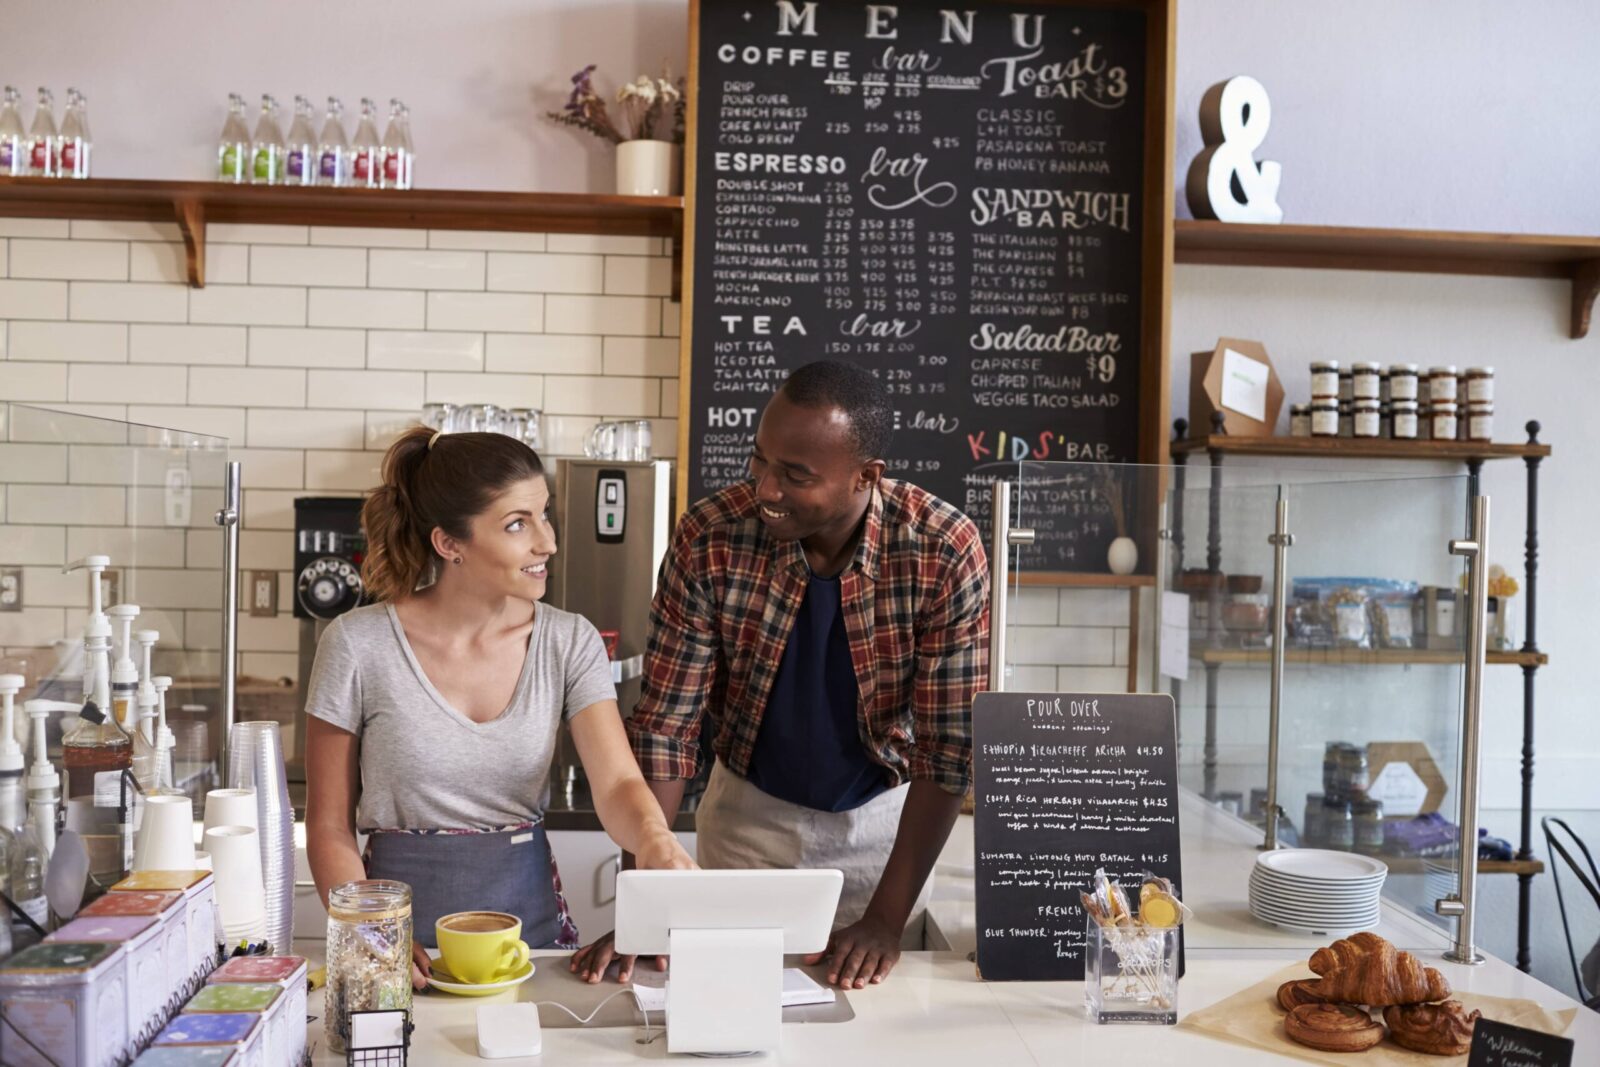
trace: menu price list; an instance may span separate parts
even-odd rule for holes
[[[1083,976],[1086,917],[1078,894],[1089,890],[1097,868],[1136,893],[1142,874],[1149,872],[1170,878],[1181,893],[1174,706],[1167,696],[980,693],[973,708],[977,871],[978,964],[985,979],[1080,980]]]
[[[765,401],[793,368],[823,357],[859,363],[879,375],[898,407],[889,475],[917,482],[985,521],[991,480],[1014,475],[1018,461],[1131,461],[1136,458],[1142,235],[1144,14],[1137,11],[1025,3],[954,11],[926,4],[758,3],[701,0],[699,16],[693,335],[689,432],[698,459],[689,472],[691,498],[745,478],[753,436]],[[1056,570],[1104,569],[1104,552],[1080,552],[1068,542],[1115,535],[1079,525],[1071,539],[1049,535],[1023,559]]]

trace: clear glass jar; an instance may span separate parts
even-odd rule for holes
[[[1466,399],[1468,403],[1491,403],[1494,399],[1494,367],[1471,367],[1466,370],[1464,375],[1466,386]]]
[[[1177,1021],[1179,927],[1158,928],[1141,926],[1102,928],[1090,917],[1086,917],[1085,948],[1085,1007],[1090,1020],[1098,1024],[1135,1024],[1174,1025]]]
[[[1393,364],[1389,369],[1390,392],[1388,397],[1392,400],[1418,400],[1418,364]]]
[[[1379,402],[1376,398],[1356,399],[1352,405],[1353,410],[1352,435],[1357,438],[1378,438],[1380,429]]]
[[[1313,400],[1326,397],[1337,398],[1339,389],[1339,374],[1340,366],[1337,361],[1316,361],[1311,364],[1311,395]]]
[[[1353,389],[1352,399],[1360,400],[1367,399],[1380,400],[1380,384],[1381,366],[1375,362],[1357,362],[1352,365]]]
[[[1466,436],[1469,441],[1493,441],[1494,407],[1493,401],[1469,402],[1466,419]]]
[[[1338,404],[1338,438],[1350,438],[1354,436],[1354,400],[1341,399]]]
[[[1338,398],[1341,402],[1347,402],[1354,399],[1354,373],[1352,368],[1343,368],[1339,371],[1338,378],[1339,385]]]
[[[342,1055],[347,1051],[350,1013],[373,1010],[412,1010],[412,912],[411,889],[406,883],[380,880],[351,881],[335,888],[329,893],[327,939],[327,983],[324,1010],[326,1035],[331,1050]]]
[[[1294,437],[1308,437],[1312,435],[1311,428],[1311,413],[1309,404],[1292,404],[1290,410],[1290,435]]]
[[[1324,809],[1325,793],[1311,793],[1306,796],[1302,847],[1319,847],[1325,838]]]
[[[1447,401],[1453,403],[1457,401],[1458,381],[1457,367],[1451,365],[1432,367],[1429,372],[1429,398],[1436,402]]]
[[[1418,404],[1415,400],[1396,400],[1391,402],[1391,437],[1398,440],[1415,440],[1418,436],[1418,425],[1419,421]]]
[[[1438,441],[1447,441],[1456,440],[1458,435],[1458,409],[1453,399],[1448,401],[1435,401],[1430,408],[1431,439]]]
[[[1386,841],[1383,804],[1380,800],[1368,797],[1353,803],[1354,847],[1356,851],[1371,855],[1377,855],[1384,851]]]
[[[1324,803],[1324,847],[1335,850],[1350,851],[1354,848],[1354,826],[1352,805],[1350,801],[1330,798]]]
[[[1336,399],[1329,398],[1317,398],[1310,403],[1311,433],[1313,437],[1337,437],[1339,432],[1339,405]]]

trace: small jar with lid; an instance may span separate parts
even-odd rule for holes
[[[1436,402],[1446,401],[1452,403],[1457,402],[1458,378],[1457,368],[1453,365],[1433,366],[1429,372],[1429,398]]]
[[[1454,400],[1447,401],[1434,401],[1430,409],[1431,439],[1437,441],[1449,441],[1457,439],[1458,431],[1458,409]]]
[[[1325,793],[1311,793],[1306,796],[1303,831],[1303,847],[1312,847],[1320,845],[1325,838],[1324,815]]]
[[[1308,437],[1312,435],[1311,428],[1311,412],[1309,404],[1292,404],[1290,408],[1290,436],[1295,437]]]
[[[1338,399],[1342,402],[1347,402],[1354,399],[1354,368],[1346,367],[1340,369],[1338,376]]]
[[[1309,404],[1312,437],[1337,437],[1339,433],[1339,403],[1334,397],[1319,397]]]
[[[1350,438],[1354,436],[1354,400],[1342,399],[1338,403],[1338,436],[1342,438]]]
[[[1337,398],[1339,391],[1339,378],[1340,366],[1338,361],[1326,360],[1311,362],[1311,396],[1313,400],[1326,397]]]
[[[1466,439],[1474,441],[1486,442],[1493,440],[1494,406],[1493,401],[1473,401],[1468,404],[1466,416]]]
[[[1367,399],[1378,400],[1381,396],[1381,365],[1375,362],[1357,362],[1352,365],[1352,399],[1359,400]]]
[[[1352,401],[1352,436],[1356,438],[1378,438],[1380,431],[1380,404],[1376,398],[1363,398]]]
[[[1414,440],[1418,438],[1419,424],[1418,402],[1414,400],[1396,400],[1391,402],[1390,436],[1397,440]]]
[[[1418,400],[1418,364],[1394,364],[1389,367],[1389,379],[1390,385],[1389,400]]]
[[[1492,403],[1494,399],[1494,379],[1495,373],[1493,367],[1470,367],[1464,372],[1466,399],[1467,403]]]
[[[1381,800],[1366,797],[1352,805],[1354,847],[1356,851],[1370,855],[1379,855],[1385,850],[1385,836],[1384,809]]]
[[[1352,802],[1329,797],[1325,800],[1323,810],[1323,840],[1325,847],[1335,850],[1348,851],[1353,850],[1355,841]]]

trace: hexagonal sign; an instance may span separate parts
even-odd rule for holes
[[[1383,802],[1385,817],[1410,816],[1437,811],[1449,788],[1427,745],[1421,742],[1374,742],[1367,746],[1370,780],[1367,796]]]
[[[1196,433],[1212,433],[1212,412],[1222,412],[1224,432],[1232,436],[1268,436],[1274,433],[1285,396],[1285,391],[1263,344],[1257,341],[1223,337],[1211,351],[1192,353],[1191,369],[1190,422]]]

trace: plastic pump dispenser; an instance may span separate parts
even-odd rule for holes
[[[67,702],[48,700],[27,700],[23,707],[30,720],[30,740],[33,750],[33,761],[30,766],[25,781],[31,823],[47,855],[53,852],[56,839],[56,816],[61,797],[61,779],[55,768],[49,761],[47,751],[47,718],[53,712],[78,712],[79,706]]]
[[[137,721],[146,741],[153,745],[157,743],[157,736],[154,732],[154,721],[156,717],[156,693],[152,681],[152,651],[160,636],[157,630],[140,630],[133,635],[141,650],[138,688],[136,701]]]
[[[156,745],[159,782],[161,788],[176,792],[173,759],[173,751],[175,747],[175,735],[167,725],[166,708],[166,694],[172,683],[172,678],[168,676],[155,676],[150,681],[156,695],[158,714],[156,733]]]
[[[90,608],[85,630],[85,654],[83,697],[86,701],[94,698],[94,680],[92,676],[95,665],[89,646],[90,635],[95,631],[97,622],[105,625],[105,634],[108,640],[110,636],[109,620],[102,609],[102,573],[111,565],[110,557],[102,555],[90,555],[63,566],[62,574],[78,570],[88,570],[88,597]]]

